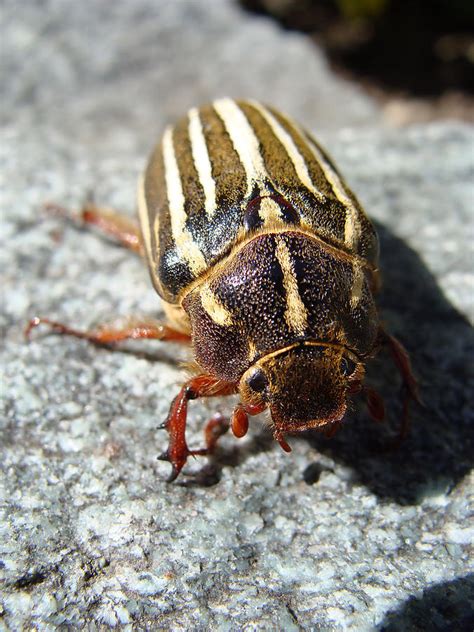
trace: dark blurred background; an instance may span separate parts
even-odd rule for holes
[[[306,32],[326,53],[334,70],[362,84],[367,91],[388,107],[387,112],[393,123],[401,124],[431,119],[453,117],[474,121],[474,2],[470,0],[240,0],[242,6],[253,12],[270,15],[286,28]]]

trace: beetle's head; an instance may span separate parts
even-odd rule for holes
[[[240,395],[244,404],[260,407],[268,406],[270,410],[276,437],[281,437],[287,432],[293,433],[314,428],[329,427],[342,419],[346,411],[348,394],[356,391],[362,381],[364,373],[364,365],[349,350],[339,345],[306,342],[266,356],[260,359],[243,374],[240,383]]]

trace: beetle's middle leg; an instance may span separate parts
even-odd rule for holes
[[[186,333],[153,319],[130,317],[103,324],[94,329],[86,330],[75,329],[64,324],[47,318],[36,317],[30,320],[25,330],[25,335],[28,339],[32,330],[41,324],[48,325],[54,332],[87,340],[95,344],[104,345],[115,343],[129,339],[151,339],[189,344],[190,336]]]
[[[54,203],[48,203],[44,205],[44,209],[51,214],[66,218],[77,224],[89,224],[94,226],[107,236],[118,242],[125,247],[141,255],[144,254],[141,236],[138,224],[135,220],[127,216],[121,214],[113,209],[106,207],[98,206],[91,202],[85,204],[77,214],[69,211],[66,208]]]

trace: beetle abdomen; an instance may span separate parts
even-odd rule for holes
[[[279,113],[256,102],[219,99],[212,104],[193,110],[173,127],[168,127],[161,142],[155,150],[147,168],[139,201],[141,224],[152,277],[157,291],[167,302],[178,303],[190,286],[236,246],[250,236],[266,232],[270,228],[298,225],[305,231],[312,231],[322,239],[346,252],[356,254],[376,266],[377,244],[374,230],[355,197],[345,184],[327,155],[306,133]]]
[[[186,296],[182,305],[191,319],[195,357],[200,365],[227,380],[238,379],[245,370],[259,358],[298,342],[319,341],[343,345],[362,355],[368,352],[373,346],[378,324],[377,314],[370,289],[370,280],[360,261],[300,231],[284,231],[260,235],[252,239],[215,268],[213,273]]]

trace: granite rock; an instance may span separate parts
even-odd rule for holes
[[[0,266],[3,300],[0,532],[0,629],[88,629],[219,630],[443,630],[455,620],[467,623],[474,596],[472,577],[472,481],[473,293],[472,251],[474,130],[454,121],[395,131],[368,124],[378,119],[373,105],[354,88],[331,77],[320,56],[303,37],[279,31],[266,20],[248,17],[229,2],[141,2],[131,3],[68,3],[6,3],[2,18],[11,46],[2,67],[9,79],[2,115],[2,212]],[[426,407],[414,409],[411,436],[396,450],[387,450],[397,431],[399,378],[385,355],[373,362],[368,377],[385,397],[390,421],[380,427],[372,423],[359,405],[333,440],[311,435],[292,439],[293,453],[285,455],[257,420],[244,440],[224,436],[215,459],[193,461],[177,484],[166,485],[167,465],[155,460],[166,444],[166,433],[156,430],[184,376],[178,365],[186,353],[170,345],[128,343],[113,353],[74,339],[35,332],[29,345],[21,334],[27,318],[38,313],[84,327],[118,315],[162,313],[142,261],[96,234],[42,215],[40,205],[51,198],[77,208],[91,190],[97,200],[133,213],[136,179],[154,135],[175,110],[226,92],[274,100],[322,137],[378,226],[381,238],[384,288],[379,301],[384,322],[410,349]],[[216,408],[229,412],[232,402],[223,400],[191,404],[189,444],[200,445],[203,423]],[[300,71],[302,60],[327,78],[316,113],[310,106],[317,91]],[[335,95],[358,106],[343,120],[330,104]],[[270,69],[279,67],[278,79],[268,81]],[[155,5],[160,7],[160,20],[152,20]]]

